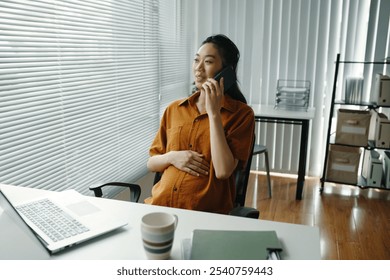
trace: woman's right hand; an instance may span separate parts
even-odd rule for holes
[[[206,175],[209,173],[210,164],[205,160],[203,155],[197,152],[189,150],[185,150],[183,151],[172,151],[171,164],[180,170],[188,173],[195,176]]]

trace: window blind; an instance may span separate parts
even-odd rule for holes
[[[43,1],[0,1],[0,10],[0,183],[54,190],[73,188],[84,194],[90,194],[88,188],[91,184],[102,181],[133,181],[145,174],[149,147],[158,127],[159,99],[158,73],[159,57],[158,29],[159,15],[158,2],[137,0],[129,1]]]
[[[187,74],[190,73],[191,62],[189,54],[189,40],[187,36],[188,21],[185,18],[183,14],[185,9],[183,3],[179,0],[173,1],[161,1],[160,5],[159,30],[160,57],[159,64],[161,78],[160,87],[160,117],[167,106],[173,101],[188,96],[191,92],[190,76]]]

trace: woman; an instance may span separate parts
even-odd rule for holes
[[[233,207],[235,192],[234,171],[238,164],[244,164],[251,152],[250,148],[253,139],[254,127],[254,115],[252,110],[248,105],[238,86],[236,80],[231,88],[224,92],[224,77],[218,83],[213,77],[225,67],[232,67],[236,73],[239,56],[239,51],[234,43],[224,35],[216,35],[207,38],[202,44],[195,56],[192,67],[195,84],[197,91],[188,98],[176,101],[168,106],[162,118],[159,130],[150,149],[150,157],[147,164],[150,171],[163,173],[161,180],[152,188],[152,196],[146,199],[144,203],[173,207],[220,213],[228,213]]]

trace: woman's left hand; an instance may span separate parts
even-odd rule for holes
[[[208,115],[213,115],[211,114],[219,113],[220,111],[222,101],[224,90],[223,78],[221,78],[219,82],[212,78],[209,78],[202,86],[202,87],[205,92],[206,98],[205,96],[206,102],[206,111]]]

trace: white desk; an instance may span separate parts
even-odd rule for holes
[[[55,255],[51,256],[52,259],[100,259],[113,260],[134,259],[141,260],[146,258],[141,240],[140,225],[141,217],[150,212],[163,211],[178,214],[179,220],[172,251],[172,259],[182,259],[181,246],[181,240],[190,238],[191,234],[194,229],[216,229],[239,230],[276,230],[278,236],[283,246],[283,251],[281,255],[283,259],[320,259],[320,246],[319,229],[315,227],[259,220],[193,211],[147,205],[139,203],[135,203],[92,197],[86,197],[86,199],[102,208],[110,210],[113,215],[124,216],[128,221],[128,225],[117,231],[84,243]],[[5,191],[10,200],[15,202],[22,201],[38,196],[44,192],[54,196],[57,193],[29,188],[6,186]],[[7,242],[2,239],[0,231],[0,242]]]
[[[255,104],[250,105],[254,111],[256,120],[262,122],[269,122],[287,124],[302,125],[301,133],[299,158],[298,177],[297,182],[296,199],[298,200],[302,199],[303,188],[304,184],[306,169],[307,151],[309,131],[309,121],[314,118],[315,114],[315,108],[310,108],[306,111],[297,111],[277,109],[273,106],[269,105]]]
[[[298,120],[296,119],[302,120],[304,119],[309,120],[313,119],[315,115],[315,108],[308,108],[307,111],[291,110],[278,109],[274,107],[276,106],[271,105],[255,104],[251,104],[252,109],[253,109],[256,116],[262,117],[279,118],[289,120]]]

